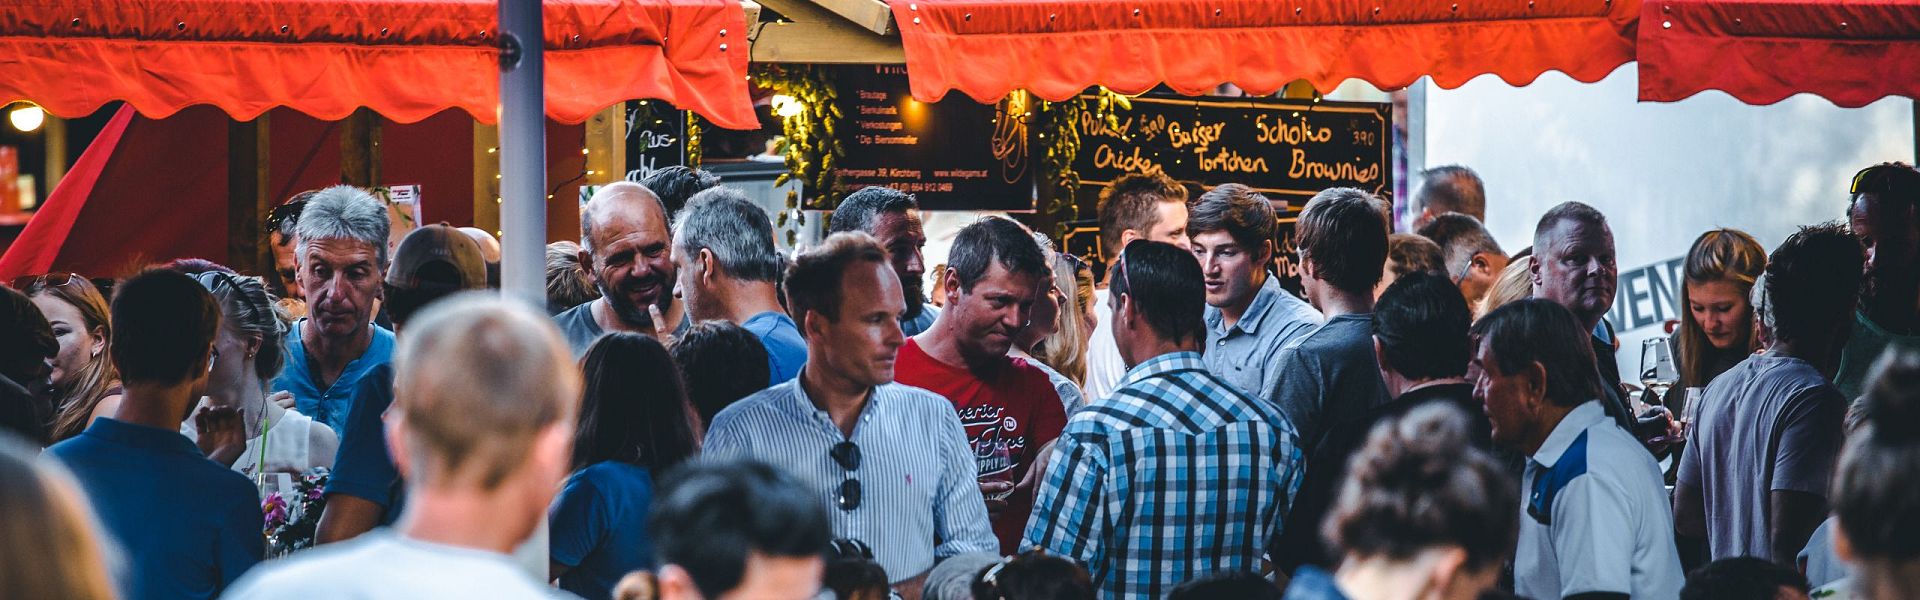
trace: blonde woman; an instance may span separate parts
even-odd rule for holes
[[[1047,357],[1050,353],[1045,347],[1049,343],[1066,346],[1079,337],[1078,331],[1066,333],[1068,327],[1075,327],[1079,318],[1077,310],[1071,313],[1067,310],[1071,297],[1059,285],[1062,260],[1059,253],[1054,251],[1052,242],[1043,234],[1033,232],[1032,237],[1045,255],[1054,277],[1048,281],[1047,289],[1035,298],[1026,326],[1016,333],[1009,354],[1026,360],[1046,373],[1061,400],[1065,413],[1070,415],[1078,408],[1087,404],[1078,382],[1065,376]],[[1068,348],[1077,357],[1085,354]]]
[[[213,343],[218,352],[209,375],[206,395],[192,418],[183,424],[183,430],[214,461],[253,478],[261,474],[284,473],[297,476],[316,467],[331,467],[338,447],[337,435],[328,426],[296,411],[267,400],[266,385],[280,372],[284,358],[284,338],[287,327],[275,311],[276,303],[259,277],[234,275],[217,269],[188,274],[211,293],[223,315]]]
[[[100,541],[106,538],[92,520],[92,512],[75,482],[52,460],[35,460],[36,452],[12,436],[0,435],[0,514],[6,515],[6,525],[0,528],[0,597],[93,600],[107,600],[115,597],[106,566],[105,550]]]
[[[1077,386],[1084,380],[1088,345],[1097,317],[1093,309],[1093,281],[1090,267],[1077,256],[1064,252],[1056,253],[1052,265],[1055,289],[1059,292],[1061,312],[1057,331],[1041,341],[1034,351],[1037,357]]]
[[[1529,297],[1532,292],[1532,286],[1530,270],[1534,259],[1531,255],[1512,260],[1500,273],[1488,291],[1474,315],[1476,321],[1492,311],[1506,304]]]
[[[1751,355],[1756,348],[1750,294],[1758,277],[1766,269],[1766,250],[1750,234],[1732,229],[1719,229],[1704,233],[1694,242],[1686,258],[1684,284],[1680,291],[1681,323],[1673,338],[1681,382],[1672,389],[1705,388],[1710,381]]]
[[[119,403],[121,393],[117,374],[109,357],[111,326],[107,301],[96,287],[85,277],[69,273],[50,273],[16,280],[14,287],[29,297],[46,317],[52,327],[60,347],[53,363],[52,379],[57,395],[52,440],[56,442],[78,435],[98,416],[110,415]]]

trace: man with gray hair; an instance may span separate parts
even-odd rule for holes
[[[308,303],[308,315],[293,324],[288,334],[285,370],[271,383],[271,390],[291,393],[296,410],[342,432],[362,378],[392,360],[394,333],[372,322],[376,303],[383,300],[390,225],[385,204],[364,190],[340,184],[314,193],[300,212],[295,229],[298,270],[296,280]]]
[[[771,224],[765,212],[737,190],[718,186],[695,194],[676,215],[672,254],[678,277],[678,286],[688,313],[695,320],[721,319],[735,323],[757,335],[767,351],[771,386],[791,380],[807,361],[807,348],[796,324],[786,313],[779,300],[777,282],[785,261],[775,248]]]
[[[1460,290],[1470,307],[1477,306],[1508,263],[1509,258],[1497,242],[1477,218],[1463,213],[1448,212],[1433,219],[1418,230],[1418,234],[1431,240],[1441,247],[1448,276]]]
[[[1458,165],[1447,165],[1426,170],[1421,173],[1422,185],[1414,195],[1413,209],[1419,211],[1413,218],[1410,229],[1417,230],[1424,229],[1428,223],[1440,215],[1450,212],[1458,212],[1485,221],[1485,194],[1483,182],[1471,168]]]
[[[624,331],[664,337],[682,332],[690,325],[682,303],[675,302],[673,288],[677,277],[671,249],[672,240],[667,214],[660,198],[641,184],[624,181],[601,187],[581,209],[582,232],[580,262],[601,294],[600,298],[560,313],[554,317],[576,358],[584,354],[589,346],[606,332]]]
[[[927,241],[917,200],[910,194],[885,186],[870,186],[849,194],[831,214],[828,233],[859,231],[874,236],[889,253],[889,261],[901,282],[907,311],[900,318],[903,335],[911,337],[931,328],[941,310],[928,302],[922,290],[925,267],[922,251]]]

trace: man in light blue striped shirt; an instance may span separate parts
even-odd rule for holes
[[[1191,253],[1168,244],[1135,240],[1121,252],[1110,287],[1116,344],[1129,369],[1112,395],[1094,401],[1073,415],[1054,448],[1021,545],[1085,562],[1102,598],[1158,600],[1177,584],[1220,571],[1258,571],[1267,539],[1277,532],[1302,478],[1303,458],[1293,426],[1274,404],[1252,398],[1208,371],[1199,351],[1205,336],[1201,315],[1204,297],[1199,266]]]
[[[835,537],[865,540],[896,588],[915,595],[936,560],[962,553],[999,551],[975,477],[976,465],[955,409],[947,400],[928,391],[893,383],[894,360],[904,341],[898,318],[905,309],[899,281],[880,245],[865,233],[842,233],[795,257],[786,279],[790,308],[810,346],[809,360],[797,378],[746,398],[716,414],[705,441],[704,454],[721,458],[747,457],[766,461],[807,481],[830,510]]]

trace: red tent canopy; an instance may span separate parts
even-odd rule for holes
[[[449,107],[461,108],[483,123],[496,122],[499,80],[497,0],[10,0],[0,3],[0,100],[30,100],[61,116],[84,116],[111,100],[125,100],[146,116],[160,118],[197,104],[213,104],[237,119],[248,120],[274,107],[289,107],[324,120],[341,119],[363,105],[397,122],[413,123]],[[744,13],[735,0],[544,0],[547,112],[554,120],[574,124],[617,102],[640,98],[659,99],[700,114],[724,128],[757,129],[745,80],[747,60]]]
[[[1141,93],[1162,82],[1181,94],[1200,95],[1225,82],[1256,94],[1274,93],[1292,80],[1305,79],[1321,90],[1329,90],[1351,77],[1389,89],[1404,87],[1425,74],[1447,89],[1490,72],[1510,83],[1523,86],[1547,70],[1559,70],[1580,81],[1595,82],[1633,58],[1637,0],[1510,0],[1498,2],[1461,2],[1457,0],[965,0],[890,0],[902,37],[914,97],[933,102],[955,88],[980,101],[991,102],[1021,87],[1049,100],[1064,100],[1096,84],[1124,93]]]
[[[1920,99],[1920,0],[1647,0],[1642,9],[1639,37],[1640,100],[1677,101],[1708,89],[1719,89],[1749,104],[1770,104],[1802,91],[1818,94],[1843,107],[1860,107],[1892,94]]]

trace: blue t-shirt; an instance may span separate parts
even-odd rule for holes
[[[615,585],[629,572],[653,567],[654,550],[647,529],[647,517],[653,492],[651,475],[645,467],[619,461],[602,461],[580,470],[569,478],[550,511],[550,551],[552,561],[570,567],[559,579],[560,588],[584,598],[610,598]]]
[[[312,373],[301,336],[305,319],[293,323],[287,335],[286,347],[287,357],[283,371],[271,384],[271,391],[289,391],[295,398],[295,407],[299,412],[327,425],[336,432],[344,430],[359,381],[376,367],[391,362],[395,344],[394,334],[381,326],[369,324],[373,329],[372,342],[360,357],[350,362],[330,387],[321,390]]]
[[[393,370],[391,364],[382,364],[369,371],[359,382],[353,394],[355,401],[348,414],[346,429],[342,432],[333,470],[326,489],[327,494],[346,494],[376,503],[386,509],[378,523],[390,526],[400,513],[404,503],[404,488],[385,441],[383,415],[393,402]]]
[[[770,311],[757,314],[740,325],[756,335],[764,345],[768,355],[770,379],[769,386],[786,382],[797,376],[808,357],[807,346],[794,321],[784,313]]]
[[[64,464],[82,486],[105,532],[118,543],[126,570],[118,574],[124,597],[131,599],[212,599],[262,559],[264,552],[263,515],[257,491],[247,477],[209,460],[179,431],[140,426],[101,416],[81,434],[49,448],[46,454]]]

